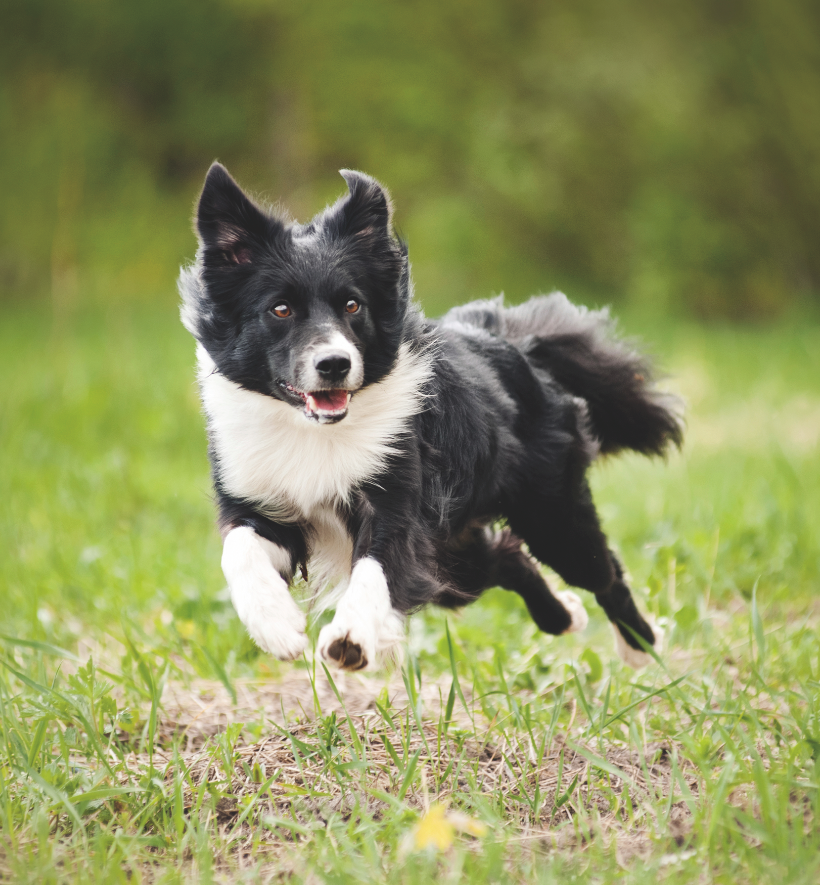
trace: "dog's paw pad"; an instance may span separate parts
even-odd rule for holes
[[[586,629],[588,622],[588,615],[580,598],[573,591],[560,591],[554,594],[570,616],[570,625],[561,634],[581,632]]]
[[[325,652],[325,657],[342,669],[353,670],[364,669],[369,662],[361,646],[350,639],[349,634],[330,643]]]
[[[352,631],[333,629],[334,625],[332,624],[324,628],[319,638],[319,653],[322,659],[329,664],[340,669],[356,671],[366,669],[375,656],[367,651],[363,643],[352,637]]]
[[[616,651],[620,659],[631,668],[640,669],[654,662],[654,657],[645,651],[636,649],[627,643],[619,628],[612,624],[615,639]],[[653,623],[648,622],[655,638],[653,649],[656,654],[660,655],[663,644],[663,630]]]

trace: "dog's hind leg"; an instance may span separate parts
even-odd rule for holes
[[[620,657],[632,667],[644,666],[652,660],[634,634],[659,651],[662,635],[658,629],[651,626],[638,610],[624,576],[620,563],[608,547],[606,538],[601,529],[588,485],[584,480],[574,495],[561,497],[531,496],[521,501],[510,521],[511,527],[524,537],[533,555],[556,571],[568,584],[591,591],[615,628],[616,649]]]
[[[581,631],[587,626],[588,618],[582,602],[572,591],[552,592],[534,560],[522,548],[523,542],[508,529],[494,532],[486,528],[475,530],[448,551],[446,570],[451,588],[443,593],[435,602],[446,607],[456,607],[472,601],[485,590],[495,586],[517,593],[524,601],[533,620],[542,631],[555,635]]]
[[[500,533],[496,540],[495,547],[497,558],[497,585],[520,594],[539,630],[555,635],[584,631],[588,623],[588,616],[580,598],[571,591],[552,591],[533,558],[522,549],[522,541],[507,529]]]

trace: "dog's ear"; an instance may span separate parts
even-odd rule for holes
[[[272,228],[279,224],[260,209],[251,201],[221,164],[215,161],[208,171],[196,211],[196,228],[205,250],[206,262],[215,265],[239,265],[251,263],[255,253],[273,233]]]
[[[349,189],[349,194],[340,207],[340,230],[345,234],[367,239],[375,235],[390,236],[390,230],[392,207],[388,192],[374,179],[364,173],[348,170],[339,170]]]

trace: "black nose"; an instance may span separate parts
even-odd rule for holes
[[[326,380],[337,381],[343,380],[350,370],[351,364],[349,357],[341,352],[321,354],[314,359],[314,366],[317,372]]]

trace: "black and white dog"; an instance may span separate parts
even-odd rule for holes
[[[199,383],[208,425],[213,476],[224,543],[222,565],[237,613],[258,646],[281,659],[293,659],[306,649],[305,616],[288,589],[298,567],[314,589],[336,587],[336,614],[319,635],[318,651],[324,661],[349,670],[363,669],[403,638],[405,616],[429,602],[453,608],[473,601],[486,589],[497,585],[520,594],[539,629],[555,635],[584,629],[588,619],[575,593],[550,591],[535,560],[547,564],[569,584],[592,592],[614,626],[620,657],[636,667],[649,660],[637,637],[654,646],[660,636],[639,613],[599,523],[584,472],[596,456],[627,448],[653,455],[682,440],[677,401],[653,389],[647,360],[614,337],[607,312],[586,312],[557,293],[506,309],[499,300],[472,302],[431,322],[415,307],[406,245],[392,233],[390,196],[375,180],[358,172],[342,171],[350,192],[306,224],[291,222],[252,203],[219,163],[208,171],[195,219],[200,245],[195,264],[181,272],[182,320],[198,342]]]

